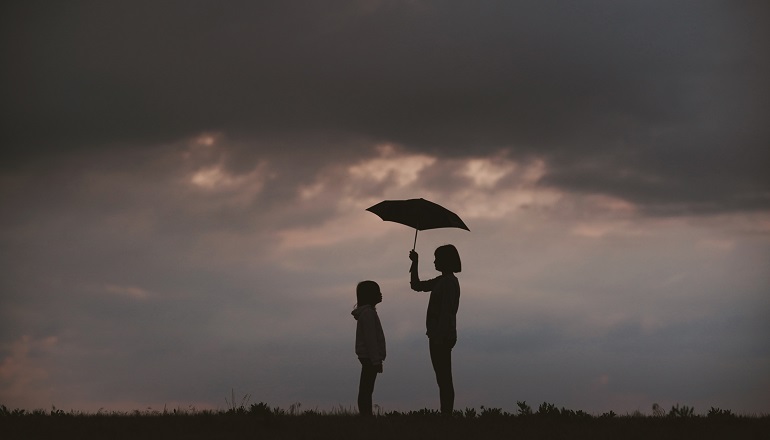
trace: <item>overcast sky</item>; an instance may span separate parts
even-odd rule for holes
[[[685,404],[705,413],[712,406],[744,413],[770,413],[770,179],[767,171],[770,160],[770,10],[764,2],[700,1],[356,1],[199,1],[63,2],[5,1],[0,8],[0,140],[0,403],[9,407],[126,410],[170,407],[225,408],[231,393],[284,407],[299,401],[304,408],[354,407],[360,367],[354,353],[355,283],[368,278],[381,284],[385,299],[378,308],[388,343],[388,356],[373,399],[385,411],[439,407],[423,326],[428,296],[410,291],[407,272],[414,231],[364,211],[381,200],[424,197],[456,211],[470,228],[423,231],[417,236],[423,277],[432,276],[432,251],[441,244],[455,243],[462,257],[459,341],[453,356],[458,409],[483,406],[515,411],[516,401],[541,402],[592,412],[651,412],[652,405]]]

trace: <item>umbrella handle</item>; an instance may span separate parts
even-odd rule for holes
[[[416,246],[416,241],[417,237],[418,229],[415,228],[415,235],[414,239],[413,248],[412,250],[414,251]]]

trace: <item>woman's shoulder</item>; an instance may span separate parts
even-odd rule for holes
[[[445,274],[441,276],[441,283],[445,290],[446,289],[455,290],[459,290],[459,279],[453,274]]]

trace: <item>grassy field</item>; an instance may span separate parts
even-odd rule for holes
[[[174,410],[115,413],[84,414],[53,409],[29,411],[0,408],[0,438],[7,439],[298,439],[461,439],[465,440],[500,439],[736,439],[770,439],[770,416],[737,416],[727,411],[712,408],[707,415],[694,415],[692,408],[676,406],[666,413],[659,410],[655,416],[635,415],[618,416],[611,412],[599,416],[563,409],[544,403],[534,412],[521,401],[518,412],[513,414],[494,408],[468,409],[456,412],[453,417],[444,417],[431,410],[392,412],[365,419],[343,408],[332,412],[300,411],[298,404],[287,410],[272,408],[263,403],[217,411]]]

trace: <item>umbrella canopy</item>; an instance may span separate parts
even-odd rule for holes
[[[384,221],[390,221],[406,225],[415,228],[415,245],[416,241],[417,231],[430,229],[443,228],[457,228],[464,229],[469,231],[469,229],[457,214],[437,204],[419,197],[418,199],[396,200],[385,200],[366,209],[377,215]]]

